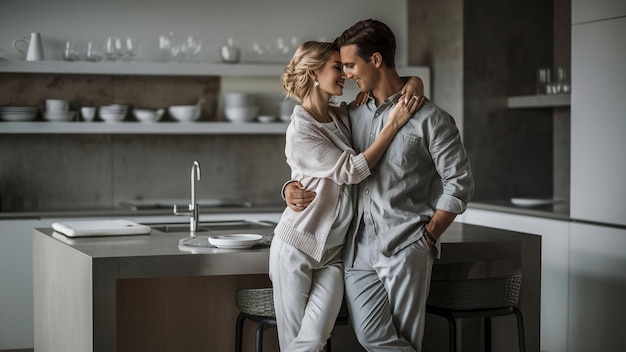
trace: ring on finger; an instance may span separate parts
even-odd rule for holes
[[[414,96],[412,97],[414,100],[418,100],[420,98],[418,96]]]

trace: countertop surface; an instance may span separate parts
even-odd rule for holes
[[[114,258],[160,256],[185,256],[199,254],[214,254],[219,255],[237,253],[252,253],[261,251],[265,252],[269,251],[268,246],[261,244],[249,249],[230,249],[204,248],[194,253],[187,250],[179,249],[179,241],[189,236],[189,233],[182,232],[166,233],[153,229],[150,235],[117,236],[84,238],[68,238],[58,234],[51,228],[36,229],[43,234],[52,237],[82,253],[92,258]],[[523,239],[539,237],[534,235],[460,223],[453,223],[446,231],[442,241],[444,247],[458,244],[519,241]],[[220,234],[218,231],[210,234]]]
[[[477,201],[469,203],[468,208],[486,210],[538,217],[569,221],[571,220],[569,202],[557,202],[553,204],[536,206],[521,206],[515,205],[509,200],[496,200],[494,201]]]

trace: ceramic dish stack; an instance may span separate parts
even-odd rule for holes
[[[0,107],[0,116],[3,120],[8,121],[27,121],[34,120],[37,113],[37,109],[38,108],[34,107],[5,106],[7,107]]]
[[[228,93],[224,95],[224,112],[226,119],[232,122],[249,122],[255,119],[259,110],[257,103],[255,94],[245,93]]]
[[[128,106],[120,104],[113,104],[111,105],[107,105],[99,107],[99,115],[103,121],[112,123],[114,122],[118,122],[122,121],[125,117],[128,111]]]
[[[44,114],[44,118],[49,121],[56,122],[60,122],[71,121],[75,115],[75,111],[45,111]]]
[[[293,99],[287,98],[280,103],[280,119],[285,122],[290,122],[291,118],[291,116],[295,107],[298,103],[297,101]]]

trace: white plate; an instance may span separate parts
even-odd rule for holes
[[[228,235],[209,236],[209,243],[219,248],[235,249],[239,249],[250,248],[259,243],[264,236],[257,234],[232,234]]]
[[[558,201],[552,198],[544,198],[546,199],[538,198],[511,198],[511,203],[515,205],[522,206],[532,207],[533,206],[548,205],[556,202]]]
[[[43,113],[46,120],[53,121],[71,121],[75,115],[75,111],[59,112],[51,112],[47,111]]]

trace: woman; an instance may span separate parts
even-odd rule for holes
[[[353,214],[349,185],[359,183],[368,176],[389,145],[398,129],[408,120],[419,104],[418,99],[400,99],[390,114],[383,130],[368,149],[358,155],[351,147],[351,133],[345,103],[339,107],[330,104],[331,97],[342,95],[345,76],[338,49],[332,43],[316,42],[305,42],[298,48],[281,78],[283,88],[288,97],[294,98],[302,104],[295,107],[286,135],[285,153],[290,167],[292,180],[297,180],[308,189],[316,191],[317,196],[307,209],[299,213],[286,208],[276,228],[270,251],[270,277],[273,283],[277,324],[280,348],[284,351],[318,351],[322,350],[331,332],[343,299],[343,277],[342,250],[345,236]],[[421,88],[421,81],[417,78],[416,86]]]

